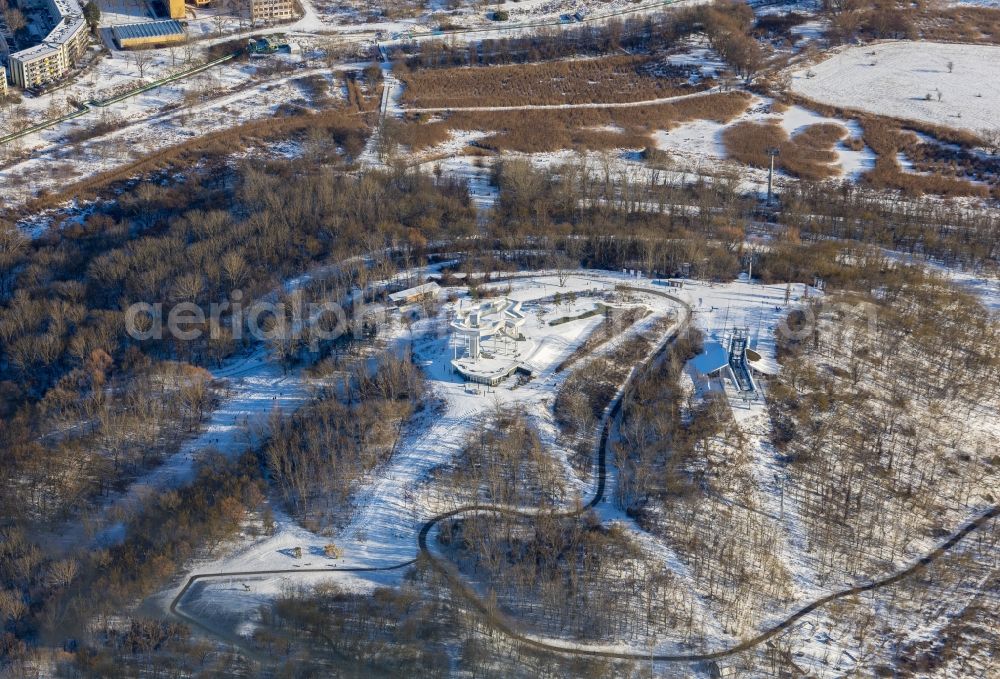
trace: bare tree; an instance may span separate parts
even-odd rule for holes
[[[228,24],[231,18],[221,7],[219,7],[212,19],[217,31],[217,36],[222,37],[225,28]]]
[[[131,58],[137,70],[139,79],[143,79],[147,68],[148,68],[151,63],[151,58],[148,52],[144,50],[137,50],[132,53]]]
[[[993,155],[1000,153],[1000,129],[987,128],[982,130],[980,134],[984,147]]]
[[[24,15],[19,8],[10,8],[4,11],[4,15],[7,25],[12,32],[16,32],[26,27],[27,23]]]

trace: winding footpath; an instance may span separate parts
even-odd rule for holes
[[[515,623],[487,604],[473,588],[463,579],[450,562],[434,554],[428,544],[430,534],[440,522],[465,514],[494,513],[532,519],[539,511],[486,504],[474,504],[460,507],[438,514],[424,523],[417,536],[419,552],[430,566],[453,586],[482,615],[489,626],[513,640],[537,650],[572,656],[625,660],[684,663],[717,660],[747,651],[782,633],[803,617],[834,601],[891,586],[912,576],[949,552],[968,536],[1000,515],[1000,505],[991,506],[969,521],[936,548],[907,567],[888,575],[851,587],[836,591],[804,605],[780,621],[768,627],[755,636],[719,650],[694,653],[659,654],[644,652],[610,651],[568,641],[543,640],[519,630]],[[244,638],[215,629],[182,611],[179,605],[195,584],[206,580],[301,573],[364,573],[395,571],[417,564],[418,557],[393,565],[377,567],[333,567],[206,573],[191,576],[168,606],[172,614],[212,635],[244,648],[253,655],[259,655]],[[603,501],[606,493],[608,447],[613,423],[620,412],[623,394],[639,370],[657,358],[690,321],[692,308],[687,303],[663,292],[643,288],[642,292],[656,294],[671,299],[682,306],[687,315],[639,368],[633,370],[606,412],[597,449],[597,475],[593,498],[580,508],[550,512],[554,518],[575,518],[594,508]]]
[[[533,104],[484,106],[447,106],[425,107],[406,107],[402,109],[404,113],[477,112],[499,112],[547,110],[603,109],[637,108],[667,104],[704,97],[725,91],[720,87],[716,86],[699,91],[685,94],[634,101],[616,102],[595,102],[555,104]]]

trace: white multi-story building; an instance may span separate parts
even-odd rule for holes
[[[82,15],[82,10],[79,4],[76,0],[47,0],[47,5],[50,16],[53,22],[58,24],[63,19],[68,16],[78,15]]]
[[[272,23],[289,20],[295,18],[295,9],[293,0],[249,0],[252,21],[256,24],[267,23]]]
[[[15,85],[25,89],[35,87],[60,78],[68,71],[68,64],[63,51],[46,43],[42,43],[33,47],[12,54],[9,61],[11,79]]]
[[[80,7],[76,0],[49,0],[48,8],[55,24],[42,43],[9,55],[9,66],[11,79],[14,84],[23,88],[37,87],[64,77],[74,65],[82,59],[89,42],[89,32]]]
[[[71,65],[81,62],[89,43],[89,32],[86,22],[82,16],[70,15],[48,35],[46,42],[55,46],[65,53],[66,58]]]

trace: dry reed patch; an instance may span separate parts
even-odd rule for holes
[[[381,105],[384,83],[379,82],[375,87],[366,88],[360,80],[356,77],[356,74],[350,74],[345,82],[347,94],[348,106],[361,113],[366,113],[378,111]]]
[[[741,122],[723,131],[723,141],[729,156],[745,164],[762,168],[769,168],[770,160],[766,150],[770,148],[779,148],[779,155],[775,160],[775,165],[793,176],[814,180],[836,176],[841,171],[836,164],[838,156],[832,147],[847,135],[847,130],[841,125],[830,123],[810,125],[792,137],[776,122]]]
[[[409,115],[402,121],[387,120],[382,134],[390,134],[395,141],[413,150],[423,149],[440,145],[448,141],[451,136],[452,127],[448,120],[430,120],[425,114],[419,115]]]
[[[917,12],[915,22],[923,40],[934,41],[1000,44],[1000,9],[981,7],[951,7],[940,9],[925,8]]]
[[[619,148],[644,148],[651,143],[650,134],[657,130],[670,129],[683,122],[704,119],[727,123],[745,111],[752,98],[748,93],[739,91],[704,95],[675,102],[628,107],[505,111],[455,111],[442,121],[422,123],[412,120],[400,125],[398,140],[414,149],[424,148],[447,140],[449,130],[483,131],[491,134],[476,144],[482,148],[530,153],[550,152],[560,150],[603,150]]]
[[[864,175],[864,181],[875,188],[900,190],[910,195],[935,194],[945,196],[961,196],[984,197],[990,194],[988,187],[957,177],[954,167],[950,169],[939,162],[935,165],[930,164],[928,145],[924,143],[910,130],[915,130],[931,136],[939,142],[955,144],[960,150],[951,161],[960,166],[963,173],[985,182],[995,182],[998,173],[991,163],[983,161],[974,150],[984,144],[983,140],[972,132],[919,121],[902,120],[885,116],[874,115],[860,110],[823,104],[795,94],[789,94],[790,100],[828,117],[851,118],[859,121],[863,129],[862,138],[848,139],[847,146],[858,151],[866,144],[876,153],[875,167]],[[916,167],[930,174],[905,173],[896,158],[901,151],[915,161]],[[1000,189],[994,188],[993,195],[1000,195]]]
[[[1000,157],[968,150],[951,145],[944,145],[914,137],[913,142],[905,147],[905,154],[917,171],[949,177],[983,182],[992,185],[991,193],[995,198],[1000,196]]]
[[[864,175],[864,180],[875,188],[896,189],[915,196],[930,193],[945,196],[961,196],[984,197],[989,195],[988,187],[937,173],[931,174],[917,174],[904,172],[898,161],[898,154],[919,145],[919,138],[912,132],[902,130],[890,120],[870,116],[860,118],[864,141],[877,155],[875,167]]]
[[[897,118],[884,115],[877,115],[862,109],[831,105],[813,100],[809,98],[793,92],[789,92],[784,95],[790,102],[800,105],[826,117],[848,119],[877,119],[888,122],[898,128],[904,127],[930,135],[941,141],[956,144],[967,149],[982,146],[984,142],[980,136],[968,130],[943,126],[923,121]]]
[[[687,83],[687,75],[682,68],[665,66],[648,57],[632,56],[613,56],[600,58],[487,67],[461,67],[410,72],[403,68],[398,73],[405,86],[403,97],[404,104],[413,108],[454,108],[484,106],[504,106],[634,102],[674,96],[699,91],[709,87],[709,82],[693,86]]]
[[[857,152],[862,151],[865,147],[864,141],[862,137],[858,136],[859,137],[852,137],[844,142],[845,146],[852,151]]]

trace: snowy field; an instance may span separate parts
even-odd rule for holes
[[[791,87],[794,92],[821,103],[976,132],[1000,129],[1000,117],[996,114],[1000,103],[1000,46],[953,44],[902,41],[850,47],[809,68],[796,71],[791,75]]]
[[[862,137],[861,126],[854,120],[824,116],[801,106],[792,106],[783,111],[774,110],[771,98],[757,96],[746,111],[729,124],[701,120],[680,124],[675,129],[653,132],[652,137],[657,148],[670,155],[669,169],[653,169],[643,161],[638,149],[619,149],[595,152],[560,151],[530,154],[510,153],[506,155],[526,158],[537,168],[555,169],[562,165],[577,165],[614,178],[640,184],[652,183],[677,184],[691,180],[691,174],[706,177],[726,175],[739,178],[741,189],[748,192],[766,191],[767,171],[749,167],[728,159],[721,135],[729,126],[742,122],[778,122],[791,137],[810,125],[829,123],[841,125],[848,134],[833,147],[838,159],[834,163],[842,177],[855,181],[874,167],[876,155],[867,145],[856,151],[847,147],[847,139]],[[489,183],[491,159],[462,155],[468,146],[488,133],[481,131],[454,130],[449,141],[414,153],[415,160],[427,169],[439,166],[445,174],[468,180],[477,206],[483,208],[491,206],[496,197],[495,190]],[[795,180],[779,170],[776,179],[778,187]]]
[[[423,13],[393,21],[370,23],[359,19],[363,12],[349,5],[328,5],[315,1],[302,2],[304,16],[289,25],[259,28],[256,32],[286,31],[303,50],[302,56],[220,65],[196,76],[188,77],[11,142],[0,148],[0,160],[7,160],[0,170],[0,181],[16,189],[5,194],[6,207],[16,208],[38,193],[123,166],[142,155],[244,122],[269,117],[281,103],[303,101],[294,80],[318,74],[328,75],[329,68],[321,69],[316,48],[332,40],[328,35],[338,32],[341,44],[371,43],[382,30],[384,43],[434,37],[434,16]],[[200,9],[199,18],[191,20],[189,30],[202,38],[177,48],[144,50],[140,54],[113,50],[94,57],[93,63],[65,87],[38,97],[27,97],[0,123],[0,132],[13,132],[73,111],[70,102],[108,98],[202,63],[206,46],[249,32],[236,22],[219,27]],[[485,26],[492,30],[454,34],[458,40],[475,40],[517,33],[516,19],[554,21],[557,26],[579,26],[579,22],[561,22],[562,14],[582,11],[589,19],[620,11],[642,11],[647,5],[624,2],[598,3],[578,1],[536,1],[510,4],[511,21],[500,24],[487,18],[485,13],[469,5],[455,9],[456,25]],[[132,0],[107,0],[107,26],[142,19],[145,6]],[[87,136],[87,130],[100,126],[113,129],[81,143],[70,144],[70,135]],[[448,148],[436,150],[435,157],[451,157],[466,145],[458,139]],[[399,115],[399,88],[392,88],[392,113]],[[260,73],[261,68],[282,62],[289,62],[273,73]],[[366,64],[345,63],[332,70],[358,70]],[[379,164],[369,151],[363,158],[369,164]],[[710,57],[705,68],[716,68]],[[706,55],[696,54],[692,58],[704,60]]]

